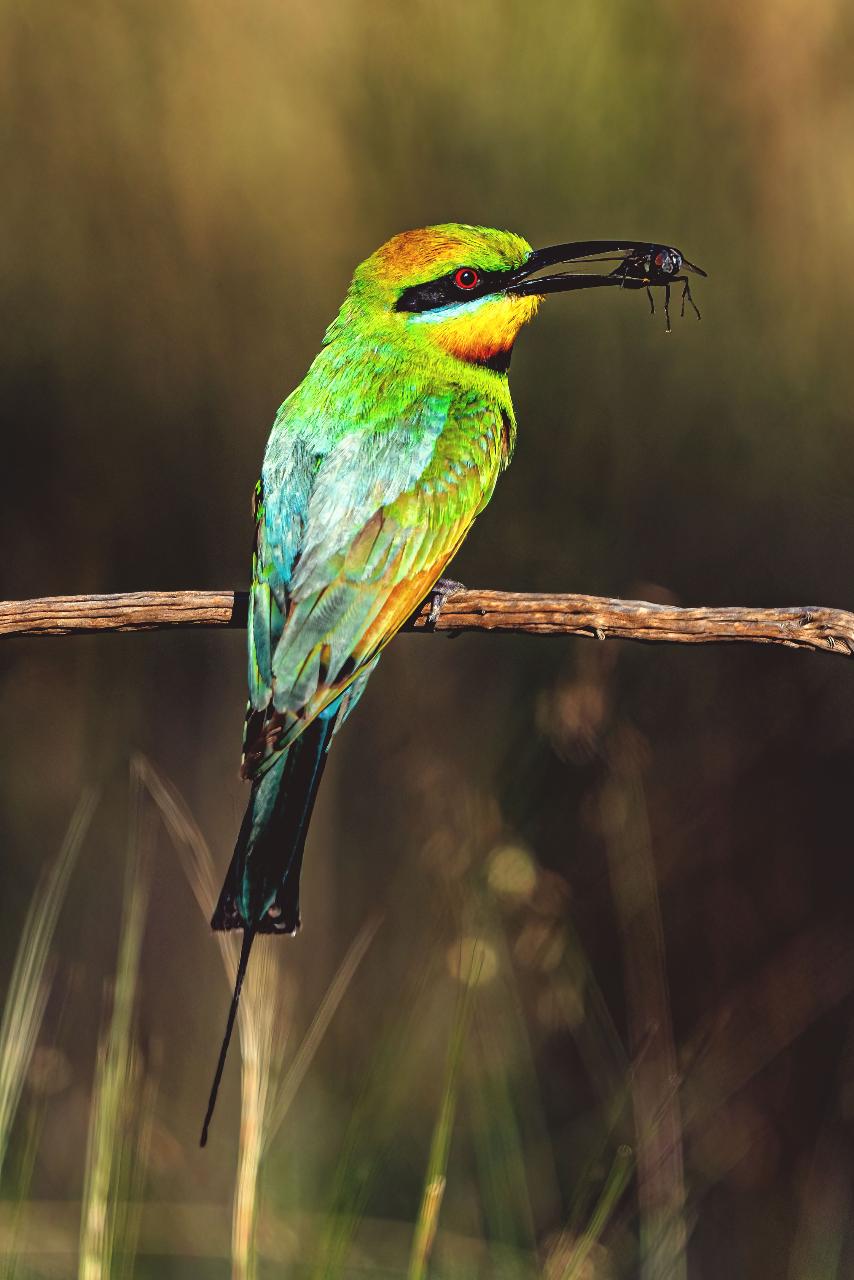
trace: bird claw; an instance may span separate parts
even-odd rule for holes
[[[428,598],[430,602],[430,610],[427,620],[429,626],[435,628],[446,600],[451,596],[466,589],[464,584],[449,578],[440,578],[432,588]]]

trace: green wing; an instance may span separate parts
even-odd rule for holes
[[[367,668],[427,594],[462,541],[476,515],[490,497],[507,449],[506,417],[501,407],[468,390],[422,398],[415,410],[389,421],[371,422],[340,436],[325,452],[311,446],[319,434],[284,420],[277,423],[269,444],[262,477],[250,609],[249,654],[250,699],[244,746],[244,773],[255,777],[318,715],[326,711]]]

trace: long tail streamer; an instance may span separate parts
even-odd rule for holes
[[[247,928],[244,932],[231,1005],[203,1124],[200,1140],[200,1146],[205,1147],[207,1142],[209,1126],[212,1118],[237,1013],[244,978],[252,945],[255,937],[255,928]]]

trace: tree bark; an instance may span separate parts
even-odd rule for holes
[[[854,652],[854,613],[822,606],[765,608],[729,607],[683,607],[576,594],[518,593],[462,589],[445,598],[434,622],[429,621],[430,605],[427,601],[406,624],[405,630],[445,632],[494,631],[548,635],[568,635],[689,644],[737,642],[780,645],[850,657]],[[248,597],[246,592],[186,590],[67,596],[0,602],[0,636],[58,635],[196,627],[246,627]]]

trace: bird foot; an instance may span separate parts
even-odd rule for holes
[[[440,578],[433,587],[429,595],[430,605],[430,610],[427,621],[429,626],[435,628],[445,602],[450,596],[466,589],[464,584],[449,578]]]

